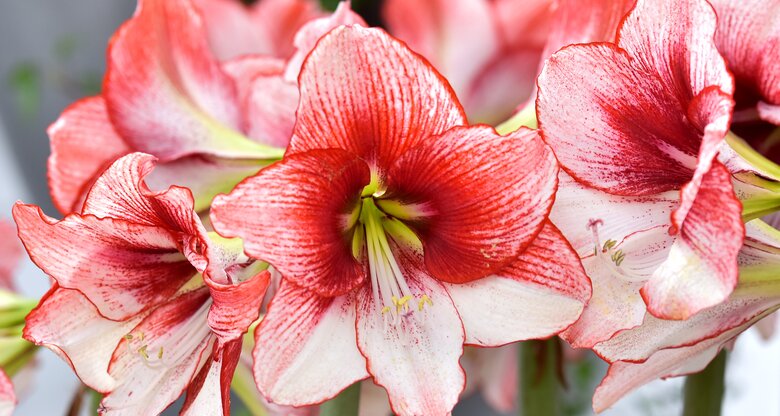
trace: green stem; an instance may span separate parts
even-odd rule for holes
[[[561,347],[558,338],[554,337],[548,340],[536,340],[519,343],[519,378],[518,411],[520,416],[535,416],[540,415],[555,416],[560,414],[560,394],[561,390],[558,376],[561,363]]]
[[[320,416],[354,416],[358,415],[361,382],[358,381],[343,391],[337,396],[321,405],[320,410]]]
[[[721,414],[721,409],[724,391],[724,379],[726,364],[726,350],[720,352],[712,362],[702,371],[696,374],[690,375],[686,378],[684,389],[684,405],[683,416],[717,416]]]
[[[260,394],[256,387],[251,371],[246,367],[240,364],[236,369],[231,385],[231,388],[235,394],[239,397],[249,412],[253,416],[266,416],[267,414],[265,409],[258,398]]]

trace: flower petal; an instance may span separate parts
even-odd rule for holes
[[[185,416],[209,416],[221,414],[225,416],[230,416],[230,388],[234,372],[240,358],[242,339],[237,339],[230,342],[219,349],[215,346],[215,356],[209,365],[204,365],[187,390],[187,396],[181,414]]]
[[[198,153],[229,157],[268,157],[267,148],[248,140],[239,133],[241,126],[241,114],[235,83],[222,69],[209,50],[201,16],[188,0],[145,0],[140,2],[135,16],[122,27],[113,38],[109,50],[109,66],[105,84],[105,97],[109,115],[117,132],[135,149],[154,154],[164,161]]]
[[[369,290],[358,293],[357,320],[358,347],[368,362],[368,369],[376,383],[387,390],[394,414],[403,415],[444,414],[451,412],[465,386],[465,374],[457,361],[463,353],[464,331],[456,310],[445,289],[434,279],[426,275],[418,268],[406,268],[407,281],[411,290],[416,294],[426,294],[432,299],[433,305],[425,305],[422,311],[415,311],[397,323],[387,322],[387,314],[381,314]]]
[[[609,361],[643,361],[659,350],[690,345],[718,336],[722,333],[755,320],[777,306],[780,293],[774,272],[780,265],[780,232],[759,221],[752,221],[747,224],[747,236],[739,258],[742,280],[729,299],[715,306],[705,309],[685,320],[679,321],[658,319],[648,314],[641,326],[621,333],[597,346],[593,349]]]
[[[19,235],[34,263],[65,288],[81,290],[97,307],[103,316],[120,320],[136,314],[148,307],[167,300],[196,273],[195,269],[179,251],[177,244],[167,230],[154,226],[136,224],[121,220],[72,215],[58,222],[46,216],[35,206],[18,203],[14,207],[13,212],[19,231]]]
[[[576,348],[591,348],[594,344],[610,338],[617,332],[635,327],[641,324],[645,315],[646,307],[639,293],[641,285],[649,279],[661,264],[666,261],[675,239],[669,235],[667,226],[657,226],[646,230],[639,231],[629,235],[623,240],[615,244],[611,253],[621,252],[624,256],[619,264],[610,257],[610,252],[604,252],[601,246],[596,249],[601,251],[596,255],[592,254],[583,260],[583,264],[593,283],[593,297],[578,322],[561,335]]]
[[[294,133],[288,154],[321,148],[338,148],[350,151],[378,168],[381,173],[405,151],[433,135],[441,133],[453,126],[465,124],[465,117],[462,109],[449,85],[431,66],[401,43],[378,29],[368,29],[357,26],[348,26],[335,29],[321,39],[304,63],[299,79],[301,96]]]
[[[207,325],[208,301],[209,293],[205,288],[181,295],[156,309],[129,333],[128,337],[122,338],[112,358],[108,373],[119,383],[100,403],[111,414],[124,415],[159,414],[186,389],[202,366],[210,359],[215,338]]]
[[[215,229],[223,235],[230,237],[240,237],[244,240],[246,253],[270,263],[286,278],[323,296],[333,296],[346,293],[364,281],[366,276],[360,264],[355,260],[343,233],[344,218],[351,210],[362,189],[370,180],[370,172],[365,162],[342,150],[331,149],[313,151],[287,156],[283,160],[264,169],[257,175],[241,183],[228,195],[218,196],[212,205],[211,218]]]
[[[577,180],[595,188],[619,195],[648,195],[682,187],[693,175],[694,183],[684,197],[684,201],[695,196],[698,183],[707,171],[726,132],[732,106],[733,82],[712,41],[715,23],[714,13],[705,1],[691,0],[683,2],[652,2],[640,1],[621,27],[618,46],[611,44],[574,45],[559,51],[548,62],[539,78],[540,91],[538,105],[539,120],[544,136],[554,149],[565,170]],[[574,114],[589,114],[582,123],[562,123]],[[650,36],[663,32],[665,36]],[[681,218],[687,208],[684,204]]]
[[[554,155],[534,131],[522,129],[507,136],[501,136],[485,125],[452,129],[419,145],[401,156],[388,172],[386,197],[404,203],[422,204],[427,212],[419,221],[420,225],[410,224],[423,242],[427,270],[439,280],[454,283],[461,283],[480,278],[497,271],[515,259],[540,231],[553,202],[553,195],[556,185],[557,164]]]
[[[285,280],[273,300],[266,315],[257,330],[254,354],[254,375],[259,389],[273,404],[302,406],[318,404],[333,397],[351,384],[368,376],[365,361],[358,350],[356,342],[354,298],[350,295],[333,298],[320,297]]]
[[[117,133],[109,120],[104,99],[98,96],[80,100],[65,109],[56,122],[49,127],[47,131],[51,142],[51,154],[48,161],[49,190],[53,201],[58,210],[64,214],[80,211],[83,199],[94,181],[111,163],[119,157],[130,152],[130,148]]]
[[[248,122],[247,133],[252,138],[277,147],[287,147],[291,139],[296,119],[296,111],[299,100],[299,92],[296,84],[285,80],[281,74],[261,75],[253,79],[244,104]]]
[[[439,0],[427,1],[403,0],[388,0],[383,7],[383,14],[391,34],[409,44],[410,48],[427,58],[449,81],[460,97],[465,96],[471,84],[485,64],[492,59],[499,49],[499,29],[493,15],[490,2],[477,0]]]
[[[334,12],[330,15],[311,20],[301,27],[297,32],[294,39],[295,52],[287,62],[287,66],[284,72],[284,79],[289,82],[296,83],[304,61],[307,56],[314,48],[319,39],[336,27],[343,25],[353,25],[368,26],[359,14],[353,12],[350,7],[350,1],[341,1]]]
[[[14,284],[13,273],[17,266],[22,255],[22,246],[16,238],[5,238],[0,240],[0,289],[13,290]],[[3,219],[0,219],[0,235],[7,236],[13,236],[17,233],[13,224]]]
[[[590,297],[590,283],[575,252],[556,228],[548,222],[539,235],[525,251],[509,265],[492,276],[463,284],[449,284],[445,285],[460,316],[466,332],[466,343],[482,346],[497,346],[523,340],[549,337],[565,329],[578,319]]]
[[[11,416],[13,412],[16,402],[16,398],[11,381],[1,369],[0,371],[0,416]]]
[[[742,210],[741,204],[734,194],[730,174],[722,164],[716,161],[704,178],[694,202],[683,224],[679,237],[672,246],[667,259],[661,264],[641,290],[642,296],[648,306],[648,311],[659,318],[670,319],[686,319],[700,310],[721,302],[727,298],[738,281],[737,256],[743,241],[744,231],[741,214]]]
[[[635,232],[667,224],[672,212],[679,204],[679,192],[672,191],[648,196],[618,196],[584,186],[574,180],[562,170],[558,176],[559,184],[550,218],[582,257],[592,254],[596,245],[611,240],[618,242]],[[595,242],[593,226],[600,241]]]
[[[150,188],[155,191],[161,191],[167,189],[173,185],[189,189],[194,199],[194,211],[201,212],[208,210],[214,197],[219,194],[229,192],[242,180],[257,173],[265,164],[255,160],[237,160],[214,158],[200,155],[196,155],[157,165],[144,179]]]
[[[780,31],[776,30],[780,22],[780,3],[776,0],[747,0],[743,1],[725,0],[711,0],[710,2],[718,15],[718,28],[715,39],[720,52],[727,61],[731,70],[741,87],[757,92],[768,104],[780,105],[780,83],[777,75],[780,71]],[[765,117],[769,114],[765,113],[761,117],[775,124],[780,124],[780,117]],[[758,108],[761,113],[762,107],[762,102]]]
[[[40,303],[27,317],[24,332],[24,338],[38,345],[44,346],[57,354],[71,366],[80,380],[94,390],[104,393],[111,391],[116,385],[116,381],[108,373],[109,362],[121,338],[130,332],[140,321],[141,317],[134,317],[126,321],[112,321],[101,316],[96,308],[79,291],[60,288],[56,284],[42,299]]]

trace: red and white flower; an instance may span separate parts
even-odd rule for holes
[[[709,4],[702,0],[652,2],[640,0],[621,26],[615,42],[567,46],[550,58],[540,76],[537,109],[542,135],[555,152],[565,172],[552,219],[582,255],[594,285],[594,298],[580,321],[565,334],[576,346],[589,346],[621,330],[641,324],[645,309],[658,318],[684,319],[727,298],[737,283],[737,257],[744,235],[740,203],[734,193],[729,171],[715,158],[728,131],[732,108],[733,81],[713,41],[717,17]],[[616,296],[617,291],[631,295]]]
[[[16,398],[11,380],[6,376],[4,372],[0,369],[0,416],[11,416],[16,402]]]
[[[215,227],[222,235],[241,236],[248,254],[267,261],[283,274],[283,281],[256,333],[255,377],[261,392],[274,403],[299,406],[319,403],[330,398],[354,382],[370,376],[388,391],[393,410],[400,414],[445,414],[452,410],[464,385],[464,374],[458,363],[464,344],[491,346],[558,333],[577,319],[591,291],[574,252],[547,219],[556,185],[556,160],[534,132],[524,129],[504,138],[487,126],[462,127],[466,116],[446,81],[426,62],[380,30],[354,26],[337,28],[321,39],[304,64],[299,79],[301,96],[293,138],[285,158],[238,185],[229,195],[216,197],[210,216]]]
[[[105,414],[158,414],[186,390],[185,414],[227,414],[229,407],[229,387],[241,348],[241,336],[258,316],[263,295],[268,284],[268,274],[243,255],[240,242],[226,240],[207,233],[193,207],[193,196],[187,188],[173,187],[161,192],[152,192],[143,180],[154,168],[155,160],[150,154],[134,153],[119,159],[97,180],[87,196],[81,212],[68,215],[61,222],[45,216],[38,207],[19,203],[13,208],[19,234],[32,260],[57,282],[27,319],[24,335],[26,339],[51,349],[69,362],[84,383],[105,395],[101,405]]]

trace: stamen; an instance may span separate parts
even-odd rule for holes
[[[623,249],[614,250],[618,244],[617,240],[609,239],[602,245],[600,242],[598,228],[603,225],[602,219],[590,219],[587,226],[593,233],[594,251],[594,255],[605,267],[612,275],[626,282],[642,282],[647,280],[647,276],[642,276],[627,270],[621,266],[627,256]]]

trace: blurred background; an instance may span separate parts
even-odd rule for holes
[[[135,7],[135,0],[0,0],[0,218],[10,218],[12,204],[18,200],[40,205],[50,216],[58,215],[48,196],[46,181],[46,161],[49,154],[49,144],[46,129],[67,105],[82,97],[99,93],[105,64],[105,49],[110,36],[122,22],[131,16]],[[780,415],[780,338],[762,339],[757,330],[752,329],[739,338],[734,352],[729,357],[724,415],[739,416],[747,414]],[[65,415],[79,383],[66,364],[47,350],[38,352],[37,368],[21,382],[20,403],[15,414],[22,416]],[[659,415],[680,414],[682,379],[655,382],[637,391],[604,414],[609,415]],[[567,415],[590,415],[590,395],[607,368],[593,354],[585,354],[568,367]],[[39,297],[49,287],[47,278],[25,258],[17,273],[17,284],[25,295]],[[477,393],[464,400],[455,410],[455,415],[496,415]],[[378,24],[379,1],[353,1],[353,7],[372,24]],[[333,8],[337,1],[323,1],[325,7]],[[2,235],[0,238],[17,238],[13,235]]]

